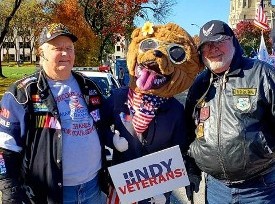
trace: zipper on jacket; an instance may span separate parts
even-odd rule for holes
[[[229,70],[229,68],[224,74],[222,78],[219,78],[219,82],[220,86],[219,87],[218,110],[217,130],[218,136],[218,149],[219,153],[222,153],[221,152],[221,137],[220,139],[221,133],[221,123],[222,105],[221,101],[222,95],[222,91],[223,93],[226,87],[226,76]],[[219,159],[221,166],[222,169],[225,177],[228,179],[227,176],[226,171],[224,165],[224,161],[221,154],[220,154],[219,155]]]

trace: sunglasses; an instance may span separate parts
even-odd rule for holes
[[[215,42],[207,42],[203,44],[201,48],[202,52],[208,52],[211,48],[216,47],[214,48],[219,48],[219,47],[224,45],[227,41],[233,39],[230,37],[228,38],[226,38],[222,40]]]
[[[140,42],[139,47],[139,51],[140,53],[144,53],[150,50],[155,50],[162,46],[166,46],[166,49],[170,59],[174,64],[180,64],[186,61],[186,54],[183,46],[178,44],[162,42],[152,38],[148,38],[150,39],[146,39]]]

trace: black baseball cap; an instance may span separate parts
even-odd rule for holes
[[[78,38],[73,34],[72,34],[66,26],[60,23],[52,23],[43,28],[42,32],[41,32],[39,41],[39,45],[41,45],[59,36],[66,36],[70,38],[73,42],[76,42]]]
[[[234,34],[231,28],[225,22],[218,20],[212,20],[208,22],[201,27],[199,36],[200,40],[200,42],[198,47],[200,50],[201,45],[202,45],[207,42],[213,42],[220,41],[224,39],[229,36],[229,37],[234,36]]]

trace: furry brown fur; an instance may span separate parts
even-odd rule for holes
[[[145,33],[141,27],[134,30],[131,36],[132,40],[129,46],[127,57],[127,61],[130,77],[130,86],[134,91],[149,94],[151,94],[163,97],[171,97],[188,89],[195,77],[202,68],[202,64],[200,64],[196,46],[191,36],[181,27],[173,23],[167,23],[169,24],[153,26],[153,30],[152,34]],[[175,43],[184,49],[185,58],[182,63],[174,64],[169,55],[168,48]],[[147,49],[142,52],[140,50],[140,43],[147,39],[153,39],[158,42],[158,47],[154,47],[153,49]],[[138,81],[141,76],[143,78]],[[142,70],[146,68],[146,71]]]

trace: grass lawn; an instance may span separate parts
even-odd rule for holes
[[[2,66],[2,72],[5,77],[8,77],[6,78],[0,78],[0,100],[3,94],[10,85],[10,84],[19,79],[34,72],[35,72],[35,65],[26,65],[28,64],[21,66],[18,67],[17,65],[11,66]]]

